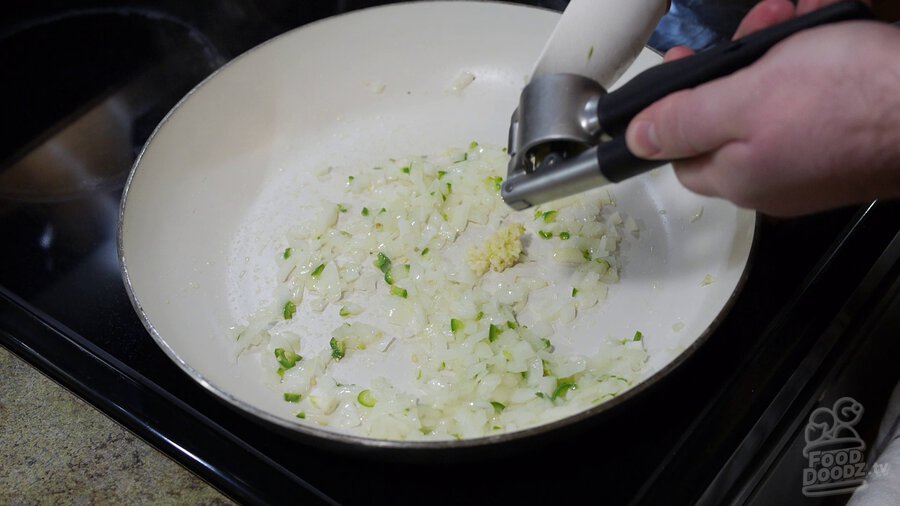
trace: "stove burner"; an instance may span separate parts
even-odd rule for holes
[[[225,59],[209,41],[193,27],[171,16],[147,10],[93,9],[69,12],[14,27],[0,39],[0,65],[12,75],[30,77],[5,84],[13,88],[3,95],[4,107],[19,122],[0,143],[0,159],[8,160],[0,168],[0,199],[45,202],[70,199],[89,192],[120,189],[134,160],[152,130],[173,104],[195,84],[224,63]]]

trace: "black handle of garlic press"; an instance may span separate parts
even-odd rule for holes
[[[855,0],[850,0],[831,5],[800,17],[782,23],[731,42],[720,45],[686,58],[656,66],[643,72],[616,90],[604,96],[598,105],[598,114],[602,130],[613,137],[623,133],[634,116],[652,103],[674,92],[690,88],[727,75],[756,61],[777,43],[800,31],[825,24],[856,19],[874,19],[874,13],[864,4]]]
[[[615,183],[639,175],[652,169],[670,163],[665,160],[650,160],[636,157],[628,148],[624,136],[620,136],[608,141],[599,143],[596,148],[597,152],[597,161],[600,172],[609,182]]]

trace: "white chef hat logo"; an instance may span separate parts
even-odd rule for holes
[[[832,408],[822,407],[818,408],[811,413],[805,432],[806,445],[803,451],[803,455],[808,457],[810,451],[824,451],[840,449],[855,449],[864,450],[866,446],[854,427],[861,419],[864,411],[863,406],[857,401],[849,397],[844,397],[836,400]]]
[[[802,454],[808,459],[808,466],[803,471],[803,494],[810,497],[832,495],[850,492],[865,485],[866,467],[864,452],[866,445],[854,427],[861,420],[864,410],[862,404],[849,397],[844,397],[837,400],[831,408],[825,407],[818,408],[811,413],[804,435],[806,443]]]

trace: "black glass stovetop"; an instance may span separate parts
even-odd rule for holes
[[[143,328],[126,296],[117,261],[115,231],[120,192],[131,163],[153,128],[175,102],[212,71],[245,50],[277,34],[322,17],[386,2],[317,2],[232,0],[215,4],[170,1],[96,2],[29,2],[10,9],[0,28],[0,63],[9,76],[1,84],[6,133],[0,141],[0,343],[240,503],[443,504],[568,504],[585,501],[613,504],[677,504],[763,501],[772,489],[789,504],[820,504],[800,495],[800,471],[780,465],[799,424],[812,407],[846,394],[865,398],[868,419],[875,427],[887,394],[881,391],[900,380],[896,333],[875,330],[893,310],[898,292],[898,203],[878,202],[791,220],[760,217],[748,278],[730,311],[704,345],[667,378],[620,408],[573,430],[518,445],[460,454],[418,455],[410,462],[393,455],[312,446],[283,437],[228,407],[192,381],[164,355]],[[702,2],[677,2],[650,41],[660,51],[682,42],[699,49],[726,38],[752,2]],[[566,2],[519,2],[561,10]],[[838,379],[859,376],[850,388]]]

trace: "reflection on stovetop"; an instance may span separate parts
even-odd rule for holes
[[[473,462],[412,465],[336,453],[286,439],[233,412],[183,374],[159,349],[140,324],[124,292],[116,256],[115,229],[121,188],[131,163],[154,126],[184,93],[229,59],[280,32],[329,15],[387,2],[363,1],[316,2],[229,0],[210,10],[205,4],[172,0],[119,2],[115,8],[83,0],[22,2],[10,7],[0,26],[0,64],[19,79],[3,80],[4,120],[17,122],[0,145],[0,342],[233,497],[249,503],[304,497],[364,504],[374,496],[408,504],[427,498],[435,503],[573,501],[591,493],[616,505],[642,495],[646,504],[687,502],[702,493],[815,342],[815,329],[828,323],[822,315],[838,309],[896,230],[896,206],[860,214],[858,209],[844,209],[796,220],[762,219],[749,278],[732,310],[703,348],[661,386],[627,407],[574,432],[517,452],[513,458],[481,454]],[[751,1],[718,2],[678,0],[650,42],[657,50],[684,43],[699,49],[728,36]],[[520,2],[559,10],[565,1]],[[575,465],[575,453],[589,455],[589,464]]]

